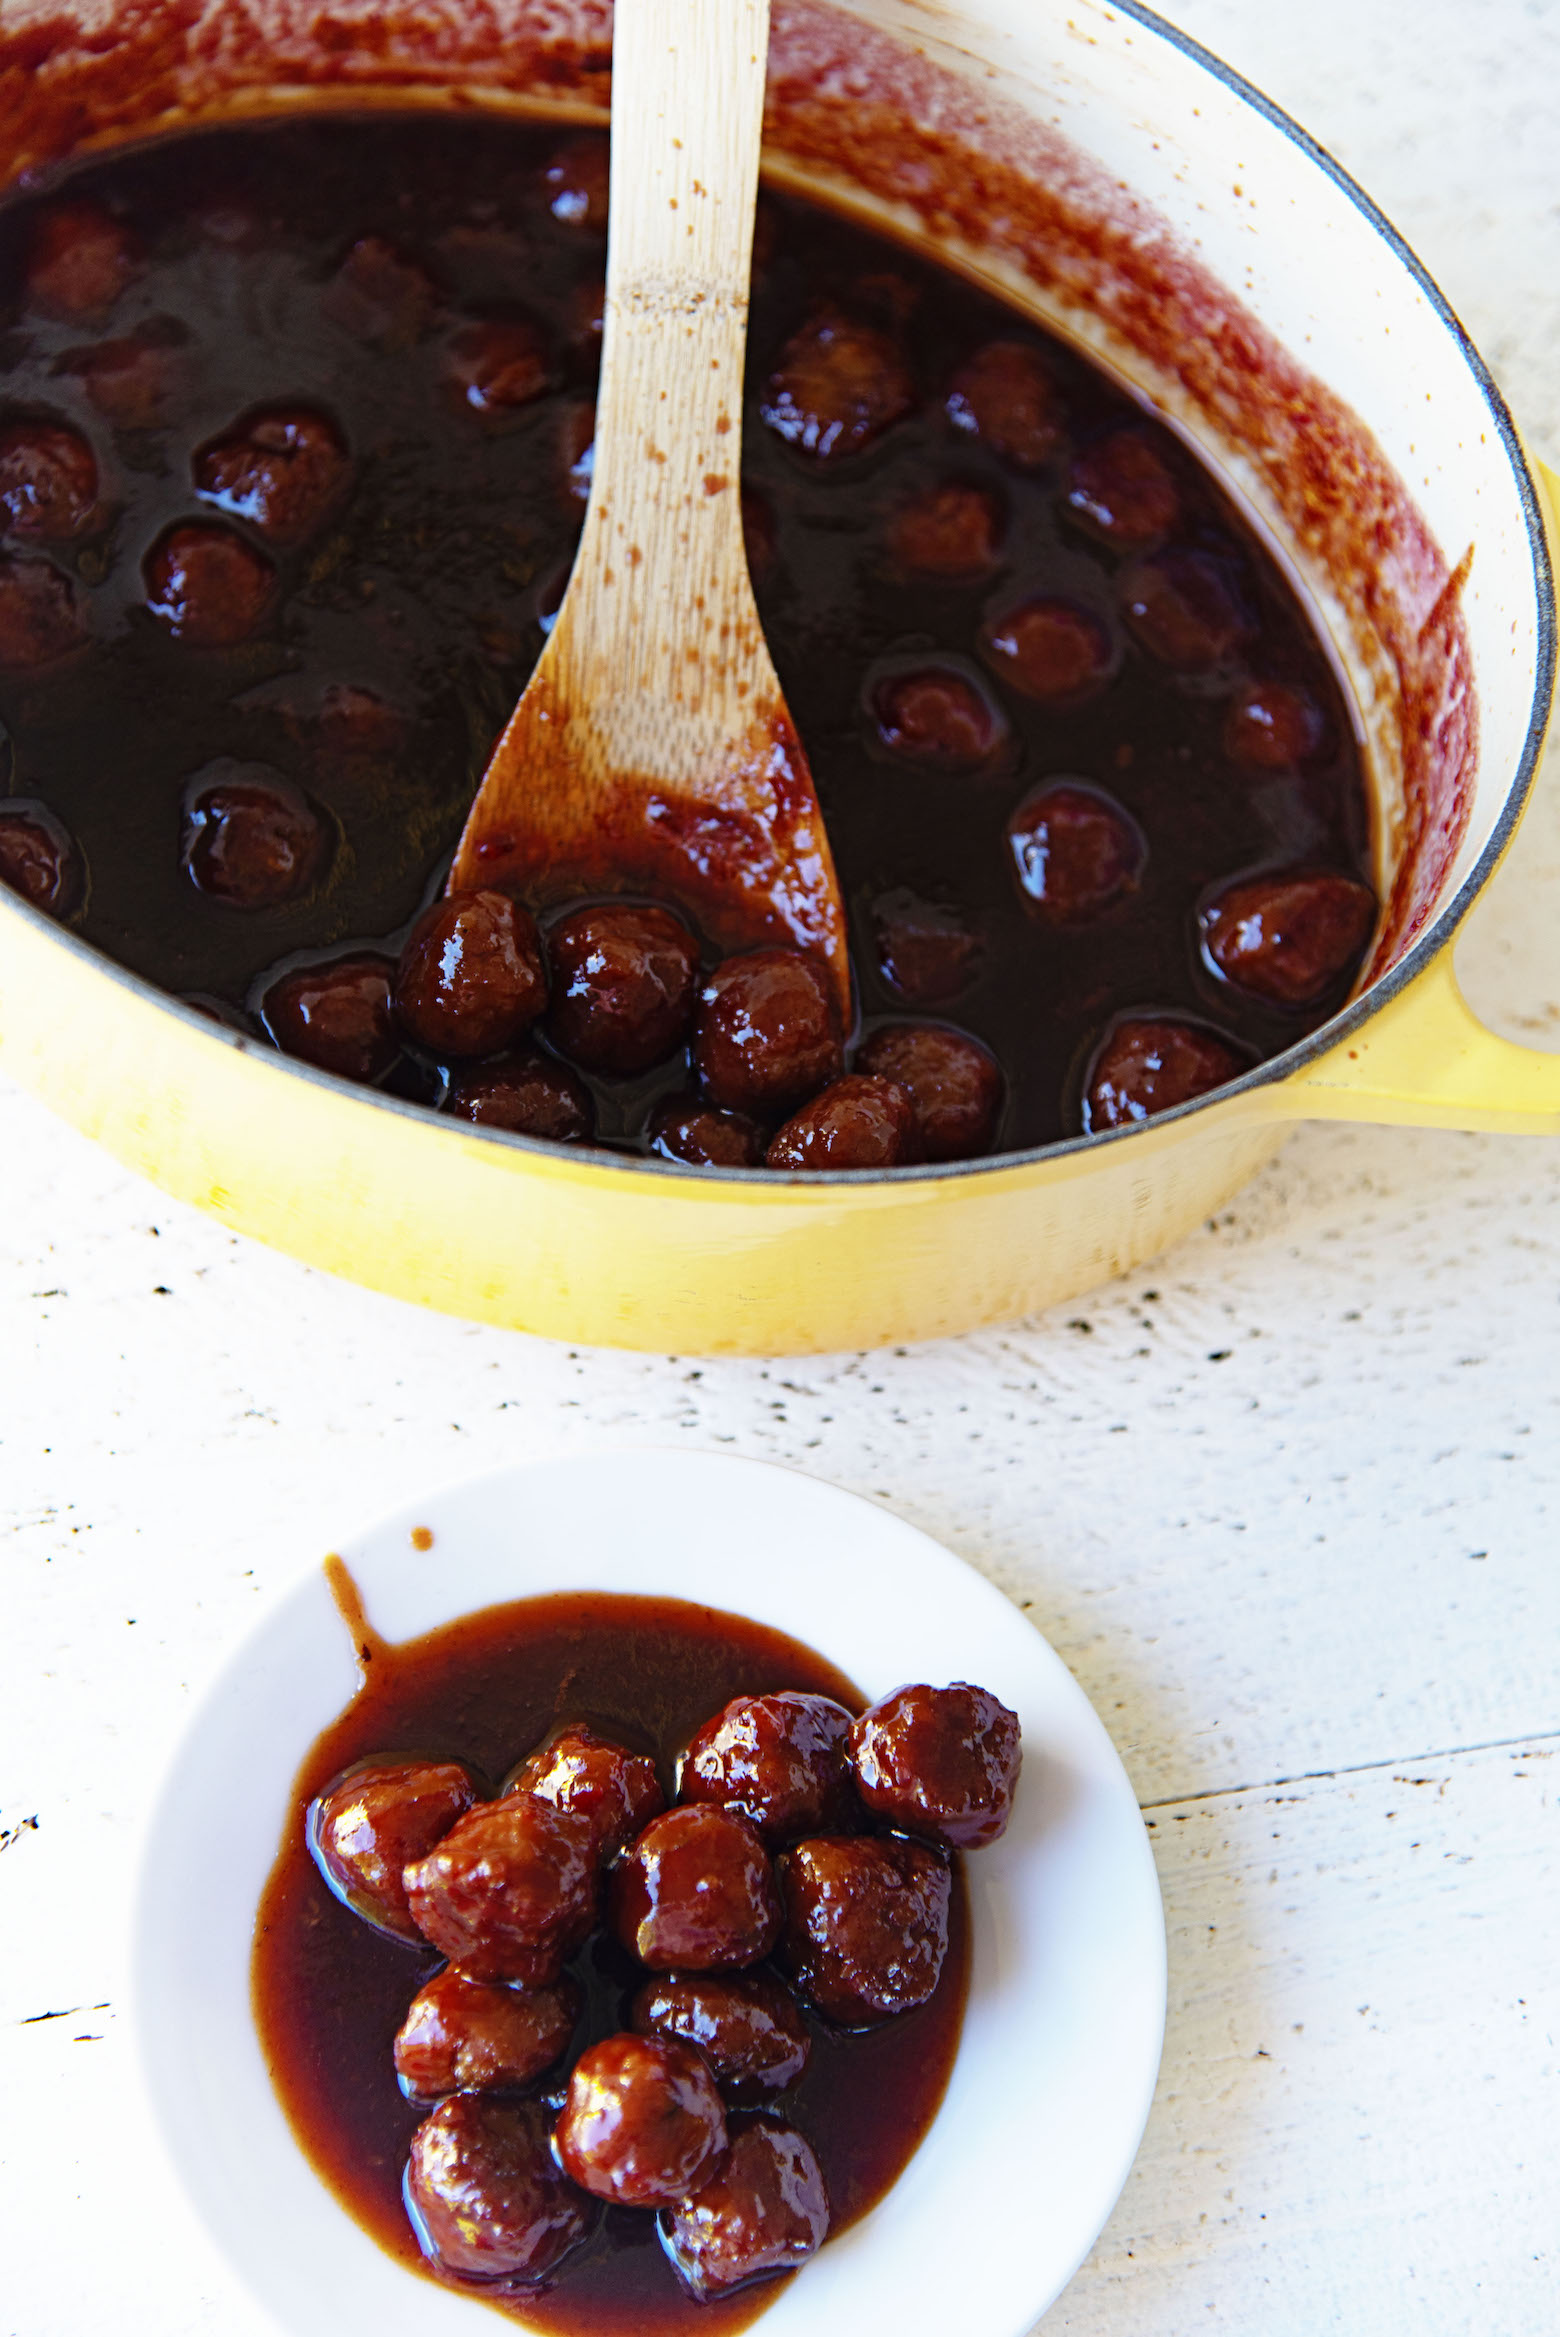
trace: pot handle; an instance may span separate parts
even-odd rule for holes
[[[1529,1048],[1496,1036],[1475,1016],[1462,995],[1448,949],[1350,1041],[1268,1092],[1280,1116],[1511,1133],[1560,1134],[1560,1054]],[[1560,566],[1560,474],[1536,460],[1532,465],[1549,520],[1551,541]]]

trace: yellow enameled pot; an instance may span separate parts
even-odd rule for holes
[[[1377,794],[1383,925],[1361,994],[1322,1031],[1212,1098],[1133,1129],[986,1164],[797,1180],[642,1163],[468,1129],[289,1062],[166,998],[8,895],[0,894],[0,1063],[157,1184],[298,1257],[402,1298],[563,1339],[686,1352],[794,1353],[924,1339],[1049,1305],[1151,1257],[1211,1213],[1271,1155],[1294,1120],[1332,1118],[1531,1133],[1560,1133],[1560,1060],[1493,1037],[1462,1002],[1450,963],[1455,930],[1510,842],[1541,751],[1555,677],[1555,606],[1540,497],[1560,529],[1559,482],[1537,483],[1495,388],[1423,271],[1357,189],[1264,99],[1145,10],[1116,0],[777,0],[767,169],[942,255],[1074,338],[1170,417],[1239,495],[1309,597],[1356,703]],[[0,27],[0,146],[12,177],[123,137],[297,105],[465,104],[601,118],[609,0],[408,0],[406,5],[146,0],[128,25],[109,0],[9,0]]]

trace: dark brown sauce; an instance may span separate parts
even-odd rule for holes
[[[0,213],[0,407],[64,421],[91,440],[103,478],[104,525],[49,555],[74,572],[90,633],[81,655],[35,672],[0,674],[0,719],[13,735],[13,793],[48,804],[79,840],[90,880],[77,923],[90,940],[172,991],[205,997],[246,1030],[279,969],[354,946],[390,949],[439,883],[494,736],[534,664],[578,534],[568,429],[589,407],[596,360],[579,301],[603,264],[600,240],[553,218],[539,190],[557,132],[491,121],[349,116],[194,134],[72,167],[49,192],[98,197],[135,230],[145,265],[101,327],[48,320],[20,298],[21,251],[40,197],[11,196]],[[743,480],[767,511],[774,555],[756,579],[765,631],[811,761],[850,912],[862,1031],[920,1012],[969,1030],[993,1049],[1008,1078],[997,1151],[1076,1133],[1085,1066],[1117,1016],[1166,1013],[1214,1023],[1252,1058],[1280,1052],[1343,1002],[1352,969],[1302,1009],[1273,1006],[1221,979],[1199,949],[1195,913],[1208,890],[1241,874],[1295,864],[1369,879],[1369,813],[1351,722],[1324,651],[1277,566],[1187,451],[1075,352],[955,277],[810,205],[770,197],[753,317]],[[991,338],[1016,337],[1043,355],[1066,409],[1066,451],[1132,419],[1175,471],[1184,507],[1172,541],[1230,564],[1252,608],[1252,639],[1214,673],[1187,677],[1157,666],[1124,631],[1117,602],[1121,559],[1067,517],[1059,463],[1025,474],[949,424],[943,398],[959,360]],[[354,461],[351,495],[316,539],[281,553],[278,612],[237,648],[195,649],[167,638],[145,608],[141,561],[170,525],[203,516],[190,482],[192,454],[267,399],[320,407],[338,422]],[[180,864],[180,807],[189,776],[221,756],[273,765],[325,806],[335,851],[318,889],[281,908],[236,912],[199,894]],[[874,445],[837,466],[814,464],[766,428],[757,407],[780,350],[820,299],[904,322],[913,409]],[[1030,788],[1061,777],[1110,793],[1142,831],[1148,853],[1139,889],[1087,923],[1058,930],[1024,913],[1011,872],[1004,823]],[[1011,750],[980,775],[931,771],[885,751],[865,708],[874,681],[919,663],[951,661],[972,677],[1011,728]],[[982,629],[1034,594],[1061,595],[1099,618],[1119,662],[1109,688],[1080,708],[1036,704],[979,662]],[[1007,514],[1003,558],[987,578],[932,588],[897,577],[883,555],[886,526],[907,495],[946,479],[990,490]],[[450,341],[475,317],[518,307],[544,327],[554,376],[548,392],[486,431],[450,400]],[[409,345],[388,355],[344,334],[328,305],[342,255],[361,236],[382,235],[428,274],[435,306]],[[970,977],[946,1002],[917,1005],[890,988],[877,962],[882,903],[909,896],[964,920],[975,940]],[[1220,739],[1232,691],[1252,677],[1300,685],[1319,708],[1325,745],[1299,772],[1233,775]],[[171,358],[175,412],[156,429],[109,428],[87,392],[81,349],[144,329]],[[688,1082],[682,1056],[636,1081],[592,1082],[600,1138],[638,1151],[656,1099]],[[363,751],[343,741],[324,694],[345,687],[383,700],[394,734]],[[437,1105],[448,1069],[407,1047],[386,1078],[396,1092]]]
[[[866,1700],[842,1673],[797,1641],[737,1616],[675,1600],[574,1593],[489,1608],[413,1641],[389,1644],[367,1627],[350,1578],[336,1560],[331,1584],[364,1662],[361,1692],[317,1741],[296,1780],[286,1835],[259,1909],[252,1969],[255,2014],[274,2083],[303,2151],[344,2207],[399,2262],[430,2277],[402,2208],[401,2179],[409,2139],[426,2111],[401,2097],[390,2050],[412,1995],[441,1959],[373,1932],[330,1894],[304,1847],[304,1814],[312,1797],[352,1762],[380,1753],[412,1752],[465,1761],[494,1786],[556,1723],[578,1717],[657,1757],[669,1790],[672,1762],[700,1723],[732,1696],[795,1688],[829,1695],[858,1712]],[[814,2047],[804,2077],[778,2104],[814,2147],[826,2175],[835,2234],[861,2217],[897,2179],[937,2113],[957,2051],[967,1987],[970,1920],[957,1861],[949,1956],[931,2002],[864,2035],[845,2035],[808,2014]],[[771,2302],[779,2284],[768,2281],[722,2302],[693,2304],[664,2260],[651,2214],[609,2208],[594,2236],[542,2291],[463,2290],[556,2337],[713,2337],[745,2327]],[[569,2057],[623,2026],[624,2006],[644,1972],[600,1935],[573,1964],[587,2004]],[[554,2101],[562,2080],[553,2072],[538,2089]]]

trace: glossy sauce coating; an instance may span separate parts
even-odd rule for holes
[[[526,1753],[581,1718],[605,1739],[653,1757],[669,1790],[675,1761],[700,1724],[734,1698],[793,1690],[828,1698],[856,1714],[863,1701],[849,1681],[798,1643],[734,1617],[672,1601],[577,1595],[500,1607],[398,1648],[357,1633],[369,1656],[364,1689],[315,1747],[295,1785],[294,1813],[261,1909],[254,1960],[255,2009],[270,2067],[301,2144],[326,2183],[383,2247],[412,2269],[426,2269],[403,2210],[399,2178],[408,2145],[429,2106],[402,2098],[390,2052],[414,1994],[442,1968],[438,1957],[372,1933],[328,1893],[300,1841],[297,1822],[309,1800],[343,1770],[393,1742],[421,1748],[424,1758],[467,1762],[494,1792]],[[777,2097],[777,2117],[803,2131],[824,2172],[836,2232],[856,2220],[893,2181],[936,2112],[957,2046],[967,1974],[967,1916],[961,1879],[954,1876],[944,1977],[927,2006],[861,2035],[846,2035],[801,2006],[772,1974],[767,1982],[799,2013],[810,2044],[804,2074]],[[608,2208],[548,2289],[514,2299],[518,2315],[556,2337],[714,2337],[746,2326],[772,2293],[764,2284],[697,2305],[670,2269],[649,2213]],[[569,1967],[586,2000],[571,2052],[624,2030],[647,1975],[600,1936]],[[558,2077],[536,2081],[555,2100]]]
[[[439,881],[490,744],[541,648],[579,526],[597,348],[604,143],[513,124],[348,118],[210,132],[93,161],[0,206],[0,428],[36,434],[0,462],[0,716],[17,735],[16,794],[46,803],[72,844],[82,878],[48,903],[115,956],[286,1045],[300,1036],[285,993],[303,959],[393,959]],[[863,1029],[925,1011],[977,1038],[1003,1072],[993,1148],[1043,1143],[1083,1126],[1088,1065],[1123,1018],[1205,1023],[1240,1066],[1287,1046],[1340,1004],[1367,936],[1355,919],[1316,982],[1234,980],[1198,923],[1212,894],[1294,870],[1368,880],[1368,810],[1349,719],[1323,650],[1274,566],[1183,447],[1072,352],[925,262],[800,204],[766,197],[744,431],[744,493],[764,626],[811,761],[847,899]],[[680,1036],[644,1071],[571,1066],[574,1100],[508,1099],[473,1113],[459,1066],[360,1006],[359,1038],[302,1057],[495,1127],[726,1162],[748,1150],[729,1129],[659,1141],[663,1104],[693,1085]],[[190,777],[223,756],[272,766],[322,809],[330,853],[308,883],[238,918],[187,881],[178,810]],[[1118,805],[1143,853],[1084,917],[1037,915],[1015,882],[1013,812],[1053,783],[1086,786]],[[849,1035],[762,1099],[762,1138],[853,1062]],[[755,1095],[724,1084],[704,1102],[750,1115]]]

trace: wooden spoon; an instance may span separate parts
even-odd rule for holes
[[[764,640],[746,566],[740,496],[741,419],[751,252],[767,57],[769,0],[617,0],[614,36],[610,232],[592,491],[575,566],[551,637],[487,769],[454,861],[450,889],[498,885],[539,909],[583,895],[630,891],[680,904],[723,952],[777,944],[810,950],[829,965],[843,1020],[850,1019],[844,910],[812,779]]]

